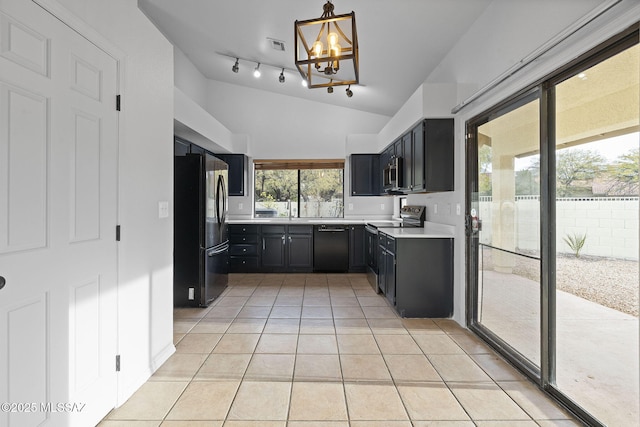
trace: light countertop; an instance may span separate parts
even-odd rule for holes
[[[369,222],[387,222],[391,223],[393,219],[368,218],[354,219],[348,218],[294,218],[290,219],[286,218],[235,218],[226,220],[228,224],[262,224],[285,225],[306,225],[329,224],[363,225]],[[395,238],[455,238],[455,226],[430,222],[425,222],[424,228],[380,228],[379,231]]]
[[[378,231],[395,238],[455,238],[455,226],[430,222],[425,222],[424,228],[382,228]]]

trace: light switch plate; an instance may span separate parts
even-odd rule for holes
[[[160,201],[158,204],[158,217],[162,219],[163,218],[168,218],[169,216],[169,202],[167,201]]]

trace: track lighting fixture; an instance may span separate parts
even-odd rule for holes
[[[353,93],[350,88],[350,84],[346,90],[346,93],[347,97],[351,98],[353,95]]]
[[[283,67],[282,70],[279,76],[279,81],[280,83],[284,83],[285,82],[284,69]]]
[[[234,73],[238,73],[239,69],[239,58],[236,58],[235,64],[233,65],[232,70]]]
[[[331,79],[330,82],[330,84],[327,88],[327,93],[332,94],[334,90],[332,85],[333,81],[333,79]]]
[[[260,68],[260,63],[257,63],[257,65],[255,69],[253,74],[255,78],[259,78],[261,76],[261,72],[259,68]]]

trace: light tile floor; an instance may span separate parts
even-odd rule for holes
[[[230,285],[213,305],[205,309],[175,309],[174,314],[175,354],[124,404],[110,413],[101,423],[102,427],[130,426],[257,427],[374,427],[559,426],[581,425],[466,329],[448,319],[401,319],[387,304],[386,299],[373,291],[364,274],[248,274],[230,276]]]

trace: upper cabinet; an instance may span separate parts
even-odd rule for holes
[[[244,154],[216,154],[216,157],[218,157],[227,163],[229,167],[228,172],[228,196],[244,196],[245,169],[246,157]]]
[[[351,196],[366,196],[379,195],[381,192],[381,177],[379,163],[380,165],[380,155],[376,154],[352,154],[350,160],[351,190]]]
[[[424,172],[425,186],[424,191],[429,192],[442,192],[454,190],[454,118],[447,118],[445,119],[426,119],[424,122]]]
[[[398,170],[401,192],[407,193],[428,192],[442,192],[454,190],[454,121],[452,117],[443,119],[424,119],[384,149],[380,155],[380,169],[382,174],[387,164],[392,160],[394,156],[402,159],[399,165],[402,170]]]

